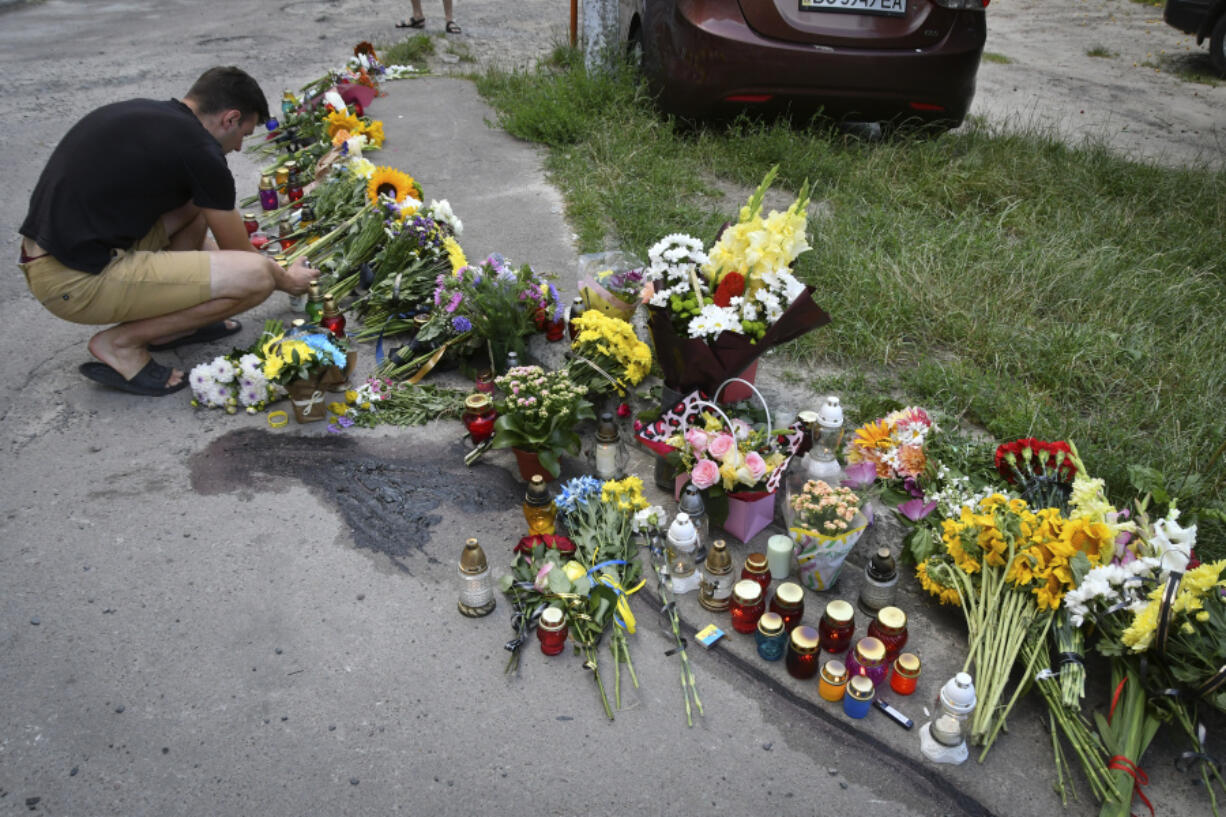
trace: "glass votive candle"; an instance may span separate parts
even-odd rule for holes
[[[889,671],[889,665],[886,660],[884,647],[880,641],[873,637],[866,637],[859,640],[847,660],[847,668],[851,676],[865,676],[869,678],[874,687],[884,682]]]
[[[845,695],[842,700],[845,714],[854,719],[864,719],[868,714],[875,696],[875,687],[867,677],[860,675],[854,675],[847,684]]]
[[[825,612],[819,621],[819,635],[822,649],[828,652],[837,653],[847,650],[851,644],[854,631],[854,611],[850,603],[842,600],[834,600],[827,604]]]
[[[267,234],[258,230],[249,235],[249,240],[253,248],[257,250],[264,250],[268,245],[270,240]]]
[[[733,629],[737,632],[745,634],[754,633],[757,628],[758,620],[766,610],[761,586],[754,580],[741,580],[734,585],[730,607],[731,620]]]
[[[845,664],[840,660],[832,659],[822,666],[819,679],[819,695],[824,701],[837,702],[843,698],[848,679],[848,674]]]
[[[792,630],[789,639],[785,662],[788,673],[792,676],[799,679],[809,679],[817,675],[819,668],[819,640],[817,631],[813,628],[806,626],[799,626]]]
[[[892,690],[901,695],[909,695],[915,692],[921,667],[921,663],[918,657],[911,653],[902,653],[894,660],[890,680],[890,686]]]
[[[537,633],[542,653],[549,655],[557,655],[563,651],[568,634],[568,630],[562,609],[550,606],[543,611],[538,622]]]
[[[790,633],[800,622],[804,612],[804,591],[800,585],[790,582],[784,582],[777,587],[769,606],[770,611],[776,613],[782,618],[784,629]]]
[[[779,661],[783,656],[788,638],[784,625],[784,621],[780,615],[774,612],[766,612],[758,620],[755,638],[758,653],[765,661]]]
[[[492,370],[487,369],[481,371],[476,374],[474,382],[474,387],[477,392],[484,394],[491,395],[495,392],[494,374]]]
[[[474,444],[479,445],[492,437],[494,430],[494,425],[498,415],[488,395],[476,393],[467,397],[465,401],[465,410],[462,416],[462,421],[469,433]]]
[[[760,585],[764,598],[771,581],[766,554],[758,553],[751,553],[746,557],[741,574],[741,579],[752,579]]]
[[[868,627],[867,634],[881,641],[885,648],[887,661],[891,661],[900,654],[908,639],[907,622],[906,615],[900,608],[892,606],[880,608],[876,617]]]

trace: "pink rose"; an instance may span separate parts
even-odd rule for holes
[[[735,448],[736,444],[735,438],[730,433],[721,433],[710,440],[707,449],[708,453],[715,459],[722,459],[727,455],[729,451]]]
[[[699,429],[691,428],[685,432],[685,441],[693,450],[695,454],[700,455],[706,451],[709,439],[707,433]]]
[[[766,463],[759,453],[755,451],[750,451],[745,458],[745,464],[755,482],[762,480],[766,474],[767,470]]]
[[[628,418],[631,414],[631,408],[628,403],[622,402],[617,409],[617,415],[622,418]]]
[[[703,459],[697,460],[690,474],[692,483],[700,490],[704,490],[716,484],[720,478],[720,473],[719,468],[715,462],[709,459]]]

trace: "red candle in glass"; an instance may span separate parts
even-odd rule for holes
[[[492,395],[495,390],[495,385],[494,380],[495,376],[493,372],[489,370],[482,370],[476,375],[474,388],[478,393]]]
[[[821,648],[827,652],[836,653],[844,652],[851,644],[854,631],[854,612],[850,603],[842,600],[833,600],[827,606],[825,612],[819,621],[818,628]]]
[[[915,691],[920,670],[920,659],[912,653],[902,653],[894,660],[890,682],[890,686],[892,690],[901,695],[910,695]]]
[[[753,580],[760,585],[763,595],[768,591],[771,579],[766,556],[761,553],[751,553],[746,557],[741,574],[741,579]]]
[[[900,654],[908,639],[908,633],[905,613],[897,607],[887,606],[878,611],[877,617],[870,623],[867,634],[880,640],[885,647],[887,661],[893,660]]]
[[[255,249],[262,250],[266,247],[269,242],[268,236],[262,232],[257,231],[249,236],[250,242]]]
[[[734,584],[730,607],[732,627],[737,632],[745,634],[753,634],[757,628],[758,620],[765,611],[765,605],[761,587],[757,582],[750,580],[742,580]]]
[[[294,203],[294,207],[297,208],[302,206],[301,202],[304,196],[304,191],[300,182],[296,177],[292,177],[287,186],[286,194],[288,201]]]
[[[800,585],[790,582],[783,582],[777,588],[769,606],[770,611],[779,614],[783,620],[785,631],[790,633],[800,622],[804,612],[804,600],[803,589]]]
[[[555,607],[549,607],[543,611],[538,623],[537,634],[542,652],[547,655],[557,655],[563,651],[568,634],[568,630],[562,610]]]
[[[253,213],[243,213],[243,223],[247,233],[250,236],[259,230],[259,221]]]
[[[814,629],[807,626],[801,626],[795,628],[790,634],[785,660],[786,668],[789,674],[798,679],[810,679],[817,674],[819,667],[819,633]]]
[[[565,320],[549,321],[544,329],[547,342],[557,342],[562,340],[566,333],[567,327],[567,323]]]
[[[493,434],[497,412],[494,408],[488,395],[479,393],[468,396],[465,402],[465,411],[462,417],[462,421],[472,438],[474,443],[479,445],[489,439]]]
[[[332,316],[326,315],[319,321],[321,328],[326,330],[332,335],[338,337],[343,337],[346,324],[346,320],[342,312]]]

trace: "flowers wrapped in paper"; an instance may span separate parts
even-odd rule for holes
[[[832,487],[822,480],[806,482],[802,492],[791,498],[796,524],[789,529],[794,545],[800,577],[803,584],[814,591],[829,590],[837,581],[846,558],[867,528],[868,520],[860,510],[860,500],[854,492],[844,487]]]
[[[651,248],[645,276],[651,283],[648,324],[666,386],[682,394],[699,389],[711,394],[720,383],[745,371],[766,350],[828,323],[831,317],[813,301],[812,289],[800,283],[790,270],[797,256],[810,248],[805,234],[809,199],[807,182],[789,209],[762,216],[762,200],[778,169],[773,168],[741,211],[737,222],[725,228],[708,254],[697,239],[683,234],[668,235]]]
[[[577,287],[579,295],[587,309],[630,322],[639,303],[645,282],[641,261],[628,254],[618,251],[582,255],[579,261]]]

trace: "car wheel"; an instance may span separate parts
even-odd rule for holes
[[[1216,21],[1210,40],[1210,59],[1211,63],[1220,76],[1226,78],[1226,14],[1224,14]]]

